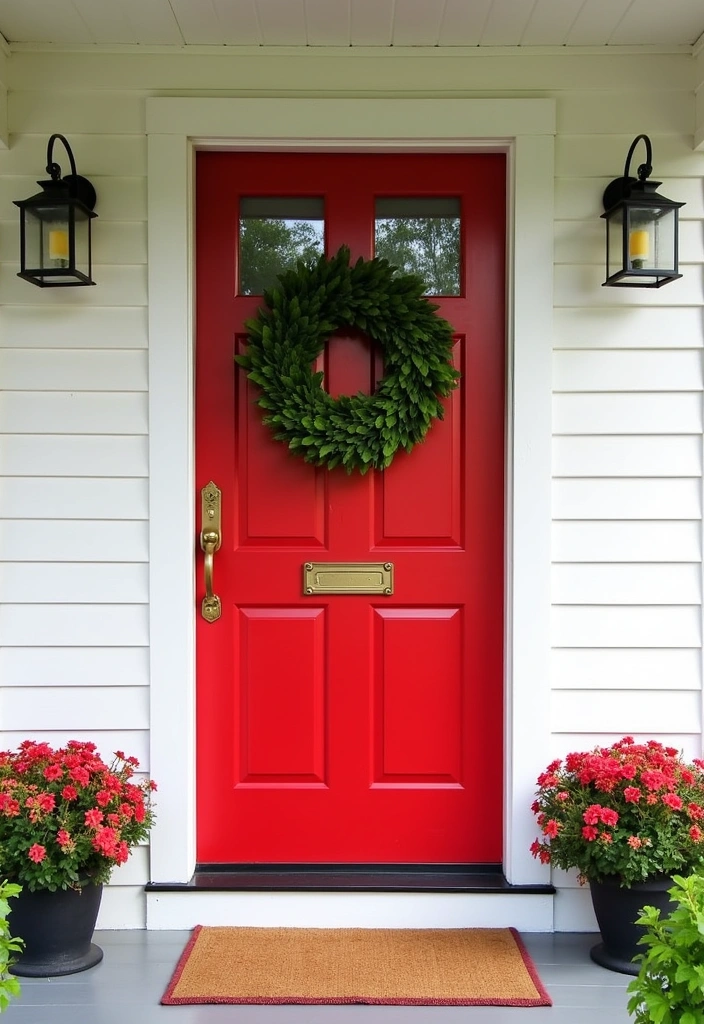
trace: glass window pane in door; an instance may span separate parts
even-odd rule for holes
[[[239,237],[239,293],[243,295],[259,295],[277,283],[277,276],[286,270],[294,268],[299,260],[306,262],[318,258],[324,251],[324,201],[322,197],[243,197],[240,202]]]
[[[381,197],[376,200],[375,229],[375,254],[385,258],[403,272],[417,274],[426,283],[425,295],[460,295],[460,200],[456,197]]]

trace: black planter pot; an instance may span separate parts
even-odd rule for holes
[[[54,977],[83,971],[99,963],[103,957],[103,950],[91,942],[102,896],[102,885],[89,884],[80,889],[58,890],[54,892],[39,890],[32,892],[25,890],[11,902],[9,924],[11,935],[21,937],[25,943],[24,951],[11,969],[12,974],[23,977]]]
[[[600,882],[590,881],[590,886],[593,906],[603,941],[591,949],[590,956],[598,964],[610,970],[632,975],[639,974],[639,965],[631,962],[637,954],[645,952],[645,948],[638,945],[638,941],[645,932],[645,928],[635,924],[642,907],[649,905],[660,909],[662,918],[676,908],[669,897],[668,892],[673,883],[669,877],[663,877],[621,888],[617,879]]]

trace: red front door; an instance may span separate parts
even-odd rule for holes
[[[223,492],[223,541],[214,561],[214,584],[224,609],[218,622],[206,623],[200,615],[204,563],[197,557],[197,858],[202,863],[464,863],[502,860],[502,733],[505,159],[500,155],[202,154],[197,158],[197,346],[196,421],[198,489],[213,479]],[[456,332],[455,361],[462,381],[423,444],[397,455],[389,469],[364,476],[310,466],[288,452],[262,423],[254,389],[233,360],[246,344],[243,324],[261,304],[247,260],[266,266],[265,234],[253,249],[240,242],[246,213],[286,230],[315,199],[322,210],[327,255],[346,243],[355,259],[372,257],[380,210],[394,218],[416,199],[421,223],[430,199],[457,205],[457,286],[437,286],[455,293],[434,299]],[[343,328],[328,342],[323,359],[326,387],[333,395],[371,390],[384,371],[377,347],[358,332]],[[303,564],[307,562],[393,562],[394,595],[303,595]],[[403,222],[395,244],[414,247]]]

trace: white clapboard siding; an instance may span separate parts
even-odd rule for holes
[[[701,348],[704,343],[704,325],[700,307],[667,307],[629,308],[611,309],[601,308],[555,309],[554,314],[554,349],[678,349]],[[702,232],[701,224],[697,224],[698,230]]]
[[[70,142],[80,172],[91,179],[95,176],[147,176],[147,152],[146,137],[139,135],[119,135],[101,134],[98,141],[94,135],[73,133]],[[0,175],[22,175],[32,179],[38,168],[43,167],[46,161],[47,139],[40,134],[26,134],[19,133],[11,136],[9,149],[0,151]],[[55,153],[63,153],[62,147],[58,147]]]
[[[143,646],[149,643],[147,610],[143,605],[41,604],[7,604],[0,607],[0,644],[15,646],[63,646]]]
[[[148,875],[141,884],[133,885],[125,885],[121,883],[120,876],[116,876],[103,891],[100,908],[95,928],[108,930],[121,929],[144,929],[146,925],[146,906],[144,890],[144,882],[148,881]]]
[[[44,729],[34,725],[16,731],[3,728],[0,732],[0,746],[3,750],[16,748],[25,739],[30,738],[40,742],[46,742],[55,747],[65,746],[70,740],[76,740],[95,743],[99,753],[104,758],[121,749],[126,755],[137,758],[141,771],[149,772],[149,738],[147,729],[113,729],[111,723],[97,720],[87,728],[70,727],[64,730],[52,728]],[[82,689],[77,697],[82,698],[85,691]]]
[[[47,305],[86,306],[92,304],[106,306],[128,306],[147,305],[147,280],[146,267],[138,265],[119,266],[94,263],[92,276],[99,288],[68,288],[38,289],[38,303]],[[16,276],[16,262],[0,264],[0,303],[26,305],[28,284]]]
[[[603,222],[599,222],[598,215],[586,220],[556,220],[554,227],[554,239],[555,245],[554,258],[556,264],[590,264],[604,268],[605,260],[605,238]],[[699,219],[680,220],[679,243],[679,261],[684,264],[695,264],[704,262],[704,240]]]
[[[0,492],[0,518],[15,519],[81,519],[146,520],[148,516],[148,491],[146,478],[119,479],[115,478],[83,478],[55,477],[51,478],[7,477],[5,486]]]
[[[700,565],[696,564],[575,564],[557,563],[552,565],[552,596],[554,605],[665,605],[700,605],[702,585]]]
[[[146,179],[142,177],[103,177],[92,174],[90,179],[96,191],[97,198],[95,209],[100,222],[119,221],[144,221],[146,217]],[[0,176],[0,217],[4,220],[10,220],[14,200],[36,193],[36,179],[32,177]]]
[[[633,139],[632,132],[619,136],[610,135],[583,137],[570,129],[569,133],[557,135],[555,142],[555,160],[557,180],[572,177],[592,177],[603,179],[605,167],[615,176],[623,172],[623,161]],[[650,136],[657,162],[658,176],[679,177],[704,176],[704,151],[693,152],[690,132],[675,134],[669,132],[660,136],[651,132]]]
[[[0,560],[15,562],[35,561],[82,562],[113,562],[117,560],[132,562],[148,561],[148,523],[136,521],[34,521],[29,531],[26,521],[16,520],[0,521]]]
[[[148,567],[146,563],[73,563],[7,562],[0,565],[0,602],[19,604],[23,603],[92,604],[148,604]]]
[[[702,464],[701,439],[696,436],[615,436],[599,435],[594,437],[584,436],[558,436],[553,439],[553,473],[555,477],[634,477],[645,478],[700,477]]]
[[[8,98],[8,111],[9,129],[11,133],[38,133],[47,137],[56,130],[56,125],[60,123],[62,133],[70,138],[76,133],[99,136],[106,131],[111,135],[129,134],[144,137],[145,127],[145,107],[143,95],[126,81],[124,90],[133,90],[120,93],[106,93],[100,89],[78,93],[73,93],[57,89],[51,90],[47,82],[39,97],[35,91],[10,91]],[[79,173],[88,174],[88,161],[79,165]]]
[[[704,302],[704,287],[702,279],[702,267],[696,264],[689,266],[681,265],[682,278],[671,283],[665,288],[647,290],[643,289],[603,287],[604,268],[591,264],[578,265],[568,264],[556,264],[554,274],[554,302],[557,307],[576,307],[589,306],[614,307],[700,305]],[[0,296],[2,293],[2,280],[0,276]]]
[[[702,397],[698,392],[616,393],[592,393],[580,394],[569,392],[553,394],[553,431],[555,435],[608,435],[647,434],[657,424],[658,434],[700,435],[702,431]]]
[[[591,648],[628,647],[658,648],[663,647],[698,647],[701,643],[701,606],[617,606],[607,607],[555,605],[552,611],[552,642],[554,647]]]
[[[701,514],[701,484],[699,479],[568,479],[562,478],[553,480],[552,510],[554,519],[649,520],[658,519],[685,520],[698,519]]]
[[[701,558],[701,524],[696,522],[601,522],[555,521],[553,525],[552,536],[553,560],[557,562],[699,562]]]
[[[609,648],[574,649],[568,648],[555,649],[552,653],[552,685],[557,690],[649,690],[686,690],[701,691],[701,654],[698,648],[625,649]]]
[[[596,732],[585,732],[575,731],[570,733],[552,732],[551,747],[546,760],[564,756],[571,751],[580,751],[589,750],[596,746],[608,746],[629,734],[638,742],[646,742],[652,739],[679,750],[687,760],[701,757],[701,734],[695,720],[690,729],[668,732],[660,728],[648,729],[641,733],[636,730],[619,730]]]
[[[27,477],[46,475],[69,477],[146,477],[148,473],[148,445],[146,436],[114,435],[91,436],[87,435],[67,435],[17,434],[5,436],[0,447],[0,474],[8,476]]]
[[[12,731],[31,730],[34,726],[37,716],[37,707],[41,706],[53,728],[61,730],[97,728],[99,722],[113,729],[148,729],[148,690],[143,687],[97,687],[93,688],[23,687],[10,688],[3,686],[0,690],[0,720],[3,724],[3,729]]]
[[[604,210],[602,201],[604,190],[613,177],[607,174],[601,178],[587,177],[566,177],[557,179],[555,190],[555,219],[560,220],[589,220],[597,224]],[[681,220],[701,220],[704,216],[704,194],[701,187],[701,179],[697,177],[680,177],[671,179],[663,178],[661,192],[669,197],[676,195],[678,201],[685,204],[679,215]],[[604,233],[602,223],[602,238]]]
[[[596,732],[605,720],[613,731],[627,734],[656,732],[695,733],[701,731],[701,699],[696,691],[668,691],[664,694],[654,690],[645,691],[635,702],[632,693],[587,690],[589,691],[554,691],[551,708],[553,732],[570,733],[581,731]]]
[[[144,264],[147,258],[147,245],[146,226],[142,221],[128,222],[103,220],[101,216],[94,224],[92,235],[92,246],[93,260],[96,265],[107,263]],[[0,215],[0,263],[10,263],[19,257],[19,225],[17,219],[5,220]],[[6,217],[10,211],[4,210]]]
[[[0,648],[0,677],[6,687],[38,687],[149,686],[149,652],[147,647],[15,647]]]
[[[44,434],[146,434],[148,430],[148,401],[146,392],[15,391],[0,393],[0,434],[15,433]]]
[[[10,348],[0,350],[0,373],[6,390],[31,391],[43,390],[58,391],[147,391],[147,352],[139,349],[91,350],[68,348],[64,350]]]
[[[76,350],[95,349],[146,349],[148,340],[147,311],[144,307],[102,306],[67,307],[50,303],[42,305],[22,305],[0,306],[0,348]],[[25,304],[31,297],[26,293]]]
[[[599,135],[633,133],[633,125],[643,123],[643,118],[647,119],[648,129],[653,135],[677,133],[688,134],[692,129],[693,97],[689,97],[676,90],[668,92],[654,90],[650,93],[645,89],[641,91],[622,92],[616,101],[612,102],[608,93],[604,94],[597,91],[586,93],[575,91],[562,95],[557,105],[557,134],[578,132],[585,135]],[[615,177],[623,173],[622,165],[626,155],[619,150],[615,166],[610,165],[607,171]],[[12,119],[9,127],[13,131]]]
[[[593,392],[598,391],[635,392],[650,391],[700,391],[702,387],[702,354],[698,351],[681,350],[650,351],[644,350],[622,351],[595,351],[581,349],[571,351],[557,350],[553,358],[553,385],[555,391]]]

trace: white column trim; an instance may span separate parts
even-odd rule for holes
[[[549,747],[550,413],[550,362],[552,323],[553,141],[556,103],[548,99],[244,99],[167,97],[147,99],[148,173],[150,384],[150,481],[151,775],[160,782],[157,823],[151,836],[151,879],[160,882],[189,880],[195,864],[195,774],[194,523],[192,254],[192,165],[194,148],[325,149],[469,151],[483,147],[507,152],[509,161],[509,273],[507,507],[505,762],[505,870],[512,883],[545,882],[548,873],[527,852],[533,825],[529,807],[534,781]]]

